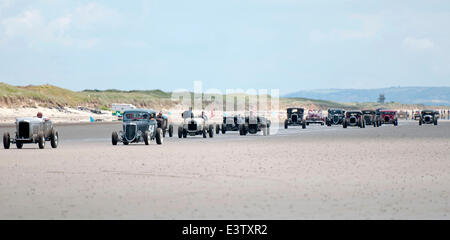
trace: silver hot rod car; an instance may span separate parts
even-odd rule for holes
[[[19,149],[23,148],[23,144],[32,143],[37,143],[40,149],[44,149],[46,141],[50,141],[52,148],[57,148],[58,144],[58,132],[54,128],[51,120],[47,118],[35,117],[31,117],[27,118],[17,118],[15,123],[16,127],[16,133],[13,139],[8,132],[5,132],[3,136],[3,145],[5,149],[9,149],[12,142]]]
[[[156,119],[156,112],[152,110],[140,109],[133,109],[131,110],[126,110],[123,114],[123,130],[118,132],[114,131],[112,134],[112,145],[117,145],[118,142],[122,142],[124,145],[128,145],[130,143],[134,143],[143,142],[147,145],[149,145],[150,141],[155,140],[157,144],[163,144],[163,132],[161,128],[159,128]]]
[[[200,115],[196,118],[193,113],[188,111],[186,111],[182,114],[183,120],[183,124],[178,127],[178,137],[181,138],[185,138],[189,135],[190,136],[202,135],[204,139],[205,138],[209,135],[210,138],[213,138],[214,134],[214,125],[208,123],[208,119],[204,114]]]

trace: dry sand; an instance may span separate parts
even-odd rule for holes
[[[389,126],[360,128],[324,127],[316,126],[303,130],[299,128],[283,129],[275,136],[239,136],[235,133],[208,138],[166,139],[163,146],[151,145],[112,146],[109,139],[111,130],[121,127],[117,125],[59,126],[62,141],[59,148],[39,150],[35,145],[26,145],[24,149],[0,150],[0,219],[280,219],[450,219],[450,122],[441,121],[439,126],[418,126],[416,121],[400,122],[400,127]]]

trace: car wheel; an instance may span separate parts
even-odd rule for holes
[[[207,138],[207,133],[206,129],[203,129],[202,133],[203,137],[203,138]]]
[[[156,130],[156,134],[155,139],[156,137],[156,142],[159,146],[160,145],[163,143],[164,136],[163,138],[163,133],[161,128],[157,128]]]
[[[288,127],[288,120],[285,120],[284,127],[286,130]]]
[[[40,149],[44,149],[45,145],[45,139],[43,134],[41,133],[39,134],[38,135],[38,145]]]
[[[10,147],[10,136],[8,132],[5,132],[3,136],[3,143],[4,149],[9,149]]]
[[[59,140],[59,135],[57,131],[53,129],[52,130],[50,138],[51,138],[50,144],[51,142],[51,147],[53,148],[57,148]]]
[[[163,137],[167,136],[166,135],[166,129],[164,129],[163,131],[162,129]]]
[[[178,137],[181,138],[182,138],[183,134],[183,130],[182,126],[179,126],[178,129]]]
[[[302,125],[302,129],[305,129],[306,128],[306,124],[303,120]]]
[[[149,131],[145,131],[143,138],[144,140],[145,145],[149,145],[150,139],[150,133]]]
[[[226,132],[226,125],[224,124],[222,124],[221,129],[222,134],[225,134]]]
[[[169,126],[169,137],[173,137],[173,126],[171,123]]]
[[[17,140],[16,145],[16,146],[18,149],[22,149],[23,145],[23,143],[22,142],[18,142]]]
[[[117,145],[118,141],[118,136],[117,132],[113,132],[112,135],[112,145]]]
[[[213,125],[209,125],[209,132],[208,130],[209,134],[209,137],[212,138],[213,138],[214,134],[214,126]]]
[[[239,132],[242,137],[244,134],[244,125],[240,125],[239,128]]]
[[[186,138],[187,136],[187,132],[184,128],[183,130],[183,138]]]
[[[220,125],[218,124],[215,125],[216,134],[219,135],[220,133]]]
[[[128,145],[130,143],[128,141],[124,140],[123,143],[124,145]]]

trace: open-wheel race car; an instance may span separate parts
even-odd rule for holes
[[[266,118],[267,117],[261,116],[256,116],[251,113],[250,115],[245,117],[245,121],[243,125],[242,123],[240,126],[239,134],[244,136],[248,134],[246,133],[253,134],[257,134],[257,133],[262,131],[263,135],[266,136],[270,134],[270,131],[271,121]]]
[[[431,124],[438,125],[438,118],[437,118],[434,110],[424,110],[422,111],[421,112],[421,116],[419,120],[419,125],[426,124]]]
[[[302,108],[287,108],[287,118],[284,123],[285,130],[286,128],[287,130],[288,126],[302,126],[303,129],[306,128],[306,122],[304,119],[304,109]]]
[[[223,135],[224,134],[228,131],[239,131],[240,129],[240,125],[244,123],[245,119],[245,118],[239,115],[236,115],[232,116],[225,116],[223,117],[223,121],[221,125],[216,125],[216,134],[219,134],[221,131]]]
[[[350,110],[352,111],[347,111],[345,114],[345,118],[343,124],[343,128],[347,128],[349,126],[356,127],[365,128],[365,123],[363,118],[363,114],[361,111],[357,110]]]
[[[196,117],[194,115],[191,111],[188,115],[188,112],[186,111],[182,114],[183,118],[183,124],[178,127],[178,137],[181,138],[185,138],[189,135],[190,136],[202,135],[204,139],[205,137],[206,139],[208,135],[211,139],[214,135],[214,125],[208,123],[208,119],[207,116],[203,115]]]
[[[335,125],[339,125],[343,124],[344,118],[345,110],[341,109],[328,109],[328,114],[326,118],[326,125],[329,126]]]
[[[156,117],[156,121],[157,121],[158,128],[161,128],[163,132],[163,137],[166,137],[166,132],[168,132],[170,138],[171,137],[173,136],[173,124],[169,123],[168,121],[168,117],[160,112]]]
[[[313,124],[320,124],[323,126],[325,123],[325,119],[321,110],[309,110],[307,115],[306,118],[306,125]]]
[[[395,110],[383,109],[381,110],[380,111],[380,120],[381,124],[379,125],[388,124],[393,124],[394,126],[398,126],[398,122],[397,113]]]
[[[377,115],[375,110],[362,110],[363,118],[366,125],[373,125],[373,127],[379,127],[379,119],[378,115]]]
[[[3,136],[3,145],[5,149],[9,149],[11,144],[15,144],[18,149],[22,148],[24,144],[34,143],[35,145],[37,142],[39,149],[44,149],[46,141],[50,141],[52,148],[57,148],[59,139],[58,133],[54,127],[51,120],[47,118],[33,117],[27,118],[17,118],[15,123],[16,129],[16,133],[13,139],[8,132],[5,132]]]
[[[151,141],[155,140],[157,144],[162,144],[164,138],[162,129],[158,127],[156,119],[156,113],[154,110],[140,109],[132,109],[126,110],[123,114],[123,130],[118,132],[114,131],[112,134],[112,145],[117,145],[118,142],[122,142],[124,145],[128,145],[130,143],[136,143],[143,142],[147,145],[149,145]]]

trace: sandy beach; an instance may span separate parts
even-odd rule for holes
[[[25,145],[23,149],[0,150],[0,219],[256,219],[450,219],[450,136],[450,122],[441,121],[439,125],[419,127],[415,121],[401,121],[398,127],[386,125],[379,128],[352,128],[312,126],[306,129],[294,128],[286,130],[282,129],[277,134],[265,137],[260,135],[242,136],[232,132],[212,138],[190,137],[186,139],[166,138],[163,146],[152,143],[149,147],[142,144],[111,146],[110,133],[120,128],[120,124],[64,125],[58,126],[61,141],[59,148],[39,150],[36,145]],[[3,132],[12,128],[0,128]]]

